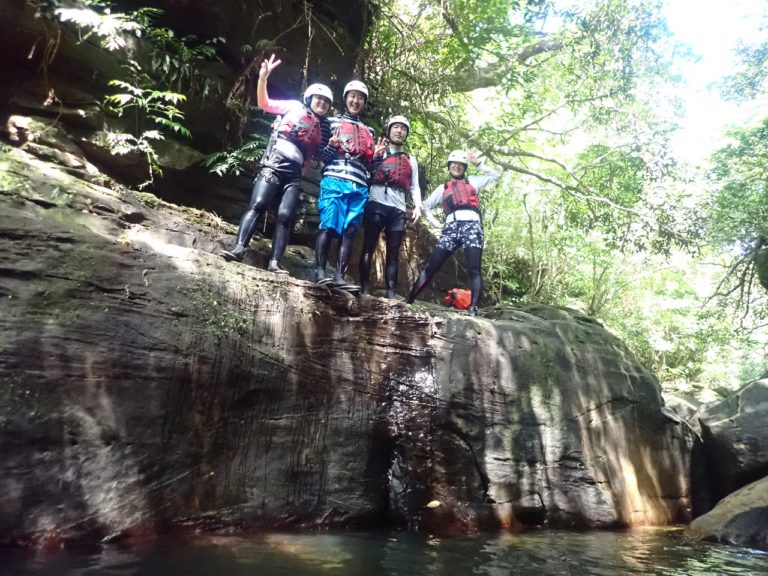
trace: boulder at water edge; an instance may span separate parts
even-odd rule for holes
[[[686,533],[690,538],[706,540],[768,550],[768,476],[750,484],[731,494],[718,503],[712,511],[695,519],[691,524]]]

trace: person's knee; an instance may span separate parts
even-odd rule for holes
[[[278,225],[289,226],[292,220],[293,215],[293,211],[289,209],[282,208],[277,211],[276,217],[276,221]]]

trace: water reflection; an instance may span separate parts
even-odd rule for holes
[[[39,553],[0,550],[0,576],[250,576],[263,575],[278,576],[343,575],[348,576],[481,575],[485,576],[528,575],[614,575],[635,574],[708,576],[733,574],[746,575],[768,575],[768,554],[739,548],[683,541],[679,530],[657,529],[639,529],[619,532],[567,532],[545,531],[469,539],[433,539],[414,534],[378,533],[265,534],[250,538],[224,537],[200,537],[182,540],[167,540],[148,546],[122,550],[110,547],[88,554],[68,551]]]

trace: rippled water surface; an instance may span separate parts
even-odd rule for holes
[[[571,532],[541,531],[516,535],[486,536],[469,539],[434,539],[404,533],[364,533],[268,534],[251,537],[205,537],[165,540],[148,545],[128,548],[106,547],[94,553],[66,551],[32,553],[19,551],[0,550],[0,575],[29,576],[101,575],[110,576],[283,576],[331,575],[360,576],[452,575],[611,575],[635,574],[712,576],[729,574],[750,575],[768,575],[768,554],[747,549],[684,541],[679,530],[644,529],[618,532]]]

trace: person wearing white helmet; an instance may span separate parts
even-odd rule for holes
[[[419,173],[416,158],[404,153],[403,148],[410,131],[410,123],[405,116],[397,115],[391,117],[387,123],[385,137],[380,143],[386,145],[374,157],[373,177],[368,200],[363,217],[364,240],[359,266],[360,283],[364,294],[370,293],[370,275],[372,259],[382,231],[384,229],[386,246],[385,265],[385,285],[387,298],[394,298],[397,284],[400,248],[406,231],[406,193],[410,194],[414,204],[414,211],[411,219],[412,225],[417,222],[421,213],[421,191],[419,185]]]
[[[422,205],[426,219],[435,226],[441,225],[429,212],[436,207],[441,205],[446,216],[442,232],[425,268],[414,283],[406,300],[407,304],[413,303],[419,294],[428,284],[447,259],[459,248],[463,248],[471,291],[470,315],[476,316],[483,287],[481,264],[484,241],[484,234],[480,214],[478,199],[479,192],[500,178],[500,174],[484,165],[476,153],[454,150],[448,156],[447,164],[449,180],[436,188]],[[470,161],[482,174],[465,178]]]
[[[315,247],[316,269],[315,279],[319,284],[332,283],[338,287],[355,292],[359,287],[347,282],[344,277],[347,271],[354,237],[359,227],[365,204],[368,198],[368,183],[374,154],[378,148],[372,130],[359,119],[368,101],[368,90],[365,84],[357,79],[346,84],[343,92],[344,114],[330,119],[331,138],[321,152],[324,165],[318,204],[320,223]],[[326,265],[331,243],[335,238],[340,240],[338,261],[334,279],[327,274]]]
[[[272,248],[268,270],[282,275],[288,272],[279,264],[287,246],[301,190],[301,177],[303,170],[327,142],[331,134],[327,119],[333,99],[332,90],[327,86],[319,83],[311,84],[305,91],[303,101],[270,99],[267,90],[267,80],[270,74],[282,62],[271,55],[269,59],[262,62],[257,87],[257,105],[266,112],[279,115],[268,147],[261,162],[261,169],[254,183],[249,207],[241,219],[234,245],[218,254],[227,260],[241,262],[255,230],[259,217],[264,214],[277,195],[281,195],[276,217]]]

